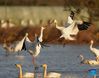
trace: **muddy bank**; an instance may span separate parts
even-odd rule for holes
[[[75,37],[78,39],[74,41],[70,41],[62,39],[58,39],[61,34],[59,30],[54,27],[56,26],[46,26],[46,29],[44,31],[44,38],[43,36],[44,41],[42,42],[46,43],[55,44],[60,44],[75,43],[89,43],[91,39],[95,39],[96,41],[96,37],[94,36],[96,36],[95,32],[96,34],[96,29],[94,25],[90,26],[88,30],[84,30],[79,32],[77,36]],[[34,37],[35,33],[39,35],[40,33],[40,27],[36,26],[34,27],[14,27],[5,29],[1,28],[0,29],[0,43],[4,43],[6,41],[8,43],[12,43],[16,41],[21,40],[24,36],[26,32],[29,33],[29,37],[32,42],[34,39]]]

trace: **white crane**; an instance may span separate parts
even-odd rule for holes
[[[81,62],[79,63],[83,64],[87,64],[92,66],[99,65],[99,61],[93,60],[89,59],[91,60],[87,59],[86,60],[82,54],[81,54],[78,56],[81,58]]]
[[[47,64],[44,64],[40,66],[43,67],[43,78],[61,78],[61,74],[56,72],[51,72],[47,73]]]
[[[94,48],[93,45],[94,41],[92,40],[90,41],[91,45],[90,43],[90,48],[91,52],[95,55],[97,61],[99,61],[99,49]]]
[[[23,46],[23,50],[24,48],[27,52],[31,53],[29,54],[33,56],[33,60],[34,62],[34,57],[38,56],[39,52],[40,54],[41,46],[42,46],[41,43],[43,40],[43,30],[46,28],[42,27],[41,28],[41,32],[39,38],[36,34],[35,37],[35,38],[34,42],[31,42],[27,36],[28,36],[27,34],[25,40],[23,44],[25,44]]]
[[[19,78],[34,78],[34,73],[29,72],[25,72],[23,75],[22,66],[21,64],[15,64],[18,69],[19,67]]]
[[[67,40],[75,40],[75,37],[72,37],[72,35],[77,35],[80,30],[85,30],[89,27],[87,26],[90,26],[90,23],[89,22],[85,22],[81,20],[73,20],[73,16],[75,15],[70,15],[68,18],[66,26],[68,27],[63,26],[65,27],[61,27],[57,25],[57,20],[54,20],[55,25],[57,29],[61,31],[61,35],[60,38],[62,38],[62,37],[66,39]]]
[[[60,30],[62,35],[59,37],[62,38],[62,37],[65,38],[67,40],[76,40],[74,39],[76,38],[72,37],[71,36],[73,32],[72,32],[74,24],[76,23],[74,21],[73,24],[71,26],[65,27],[61,27],[57,25],[57,21],[55,19],[54,22],[56,26],[57,29]],[[77,31],[78,33],[78,30]]]

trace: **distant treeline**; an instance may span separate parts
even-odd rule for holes
[[[95,7],[99,6],[99,0],[0,0],[0,5],[11,5],[9,6],[14,5],[30,5],[43,6],[67,6],[71,5],[78,6],[82,6]]]
[[[91,18],[91,20],[99,21],[99,0],[0,0],[0,5],[2,6],[6,6],[4,7],[9,6],[63,6],[64,8],[72,6],[77,8],[80,9],[78,8],[82,9],[83,7],[87,7],[89,11]]]

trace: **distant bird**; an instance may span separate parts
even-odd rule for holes
[[[19,67],[19,78],[34,78],[34,73],[28,72],[27,72],[23,74],[22,67],[22,65],[20,64],[15,64],[18,69]]]
[[[14,45],[12,46],[7,46],[6,41],[3,45],[3,47],[6,51],[6,55],[10,54],[8,53],[13,53],[18,52],[19,55],[19,53],[22,49],[24,41],[26,36],[23,38],[23,39]]]
[[[11,19],[7,20],[1,20],[1,28],[14,27],[16,26],[12,21]]]
[[[81,62],[79,63],[83,64],[87,64],[92,66],[99,65],[99,61],[93,60],[89,59],[91,60],[87,59],[84,59],[84,56],[83,55],[79,55],[80,59],[81,57]]]
[[[23,19],[20,21],[20,25],[24,27],[27,27],[28,25],[28,24],[27,20]]]
[[[90,48],[91,52],[95,55],[97,61],[99,61],[99,49],[94,48],[93,45],[94,41],[92,39],[91,41]]]
[[[47,64],[44,64],[40,66],[43,67],[43,78],[61,78],[61,74],[56,72],[51,72],[47,73]]]
[[[41,32],[39,38],[36,34],[35,37],[35,38],[34,42],[31,42],[28,37],[28,34],[26,37],[23,44],[25,44],[23,46],[23,50],[24,48],[27,52],[31,53],[29,54],[33,56],[33,61],[34,59],[34,57],[38,56],[38,55],[40,52],[42,44],[43,38],[43,30],[46,28],[42,27],[41,28]]]
[[[29,25],[32,26],[34,26],[34,23],[32,19],[29,20]]]
[[[54,20],[55,25],[57,29],[61,31],[61,35],[60,38],[62,38],[62,37],[66,39],[67,40],[76,40],[74,36],[73,38],[72,35],[77,35],[79,31],[83,30],[87,30],[91,23],[80,20],[73,20],[73,17],[75,16],[71,15],[68,17],[68,18],[66,26],[68,27],[63,26],[65,27],[61,27],[57,25],[57,20]]]

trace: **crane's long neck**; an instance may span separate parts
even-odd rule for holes
[[[44,67],[43,70],[44,70],[43,73],[43,78],[46,78],[47,76],[47,67]]]
[[[82,55],[80,55],[81,61],[84,61],[84,56]]]
[[[41,43],[43,40],[43,32],[44,28],[41,27],[41,30],[39,40]]]
[[[59,30],[63,30],[63,27],[58,26],[57,22],[56,24],[55,22],[55,27]]]
[[[90,60],[84,59],[83,55],[80,55],[81,59],[81,62],[84,64],[90,64],[89,61]]]
[[[22,67],[19,67],[19,78],[22,78]]]
[[[92,42],[90,45],[90,49],[93,50],[93,46],[92,48],[93,44]]]
[[[60,29],[60,28],[56,22],[55,24],[56,28],[59,29]]]
[[[85,59],[84,59],[83,55],[80,55],[81,59],[81,64],[89,64],[89,60]]]

